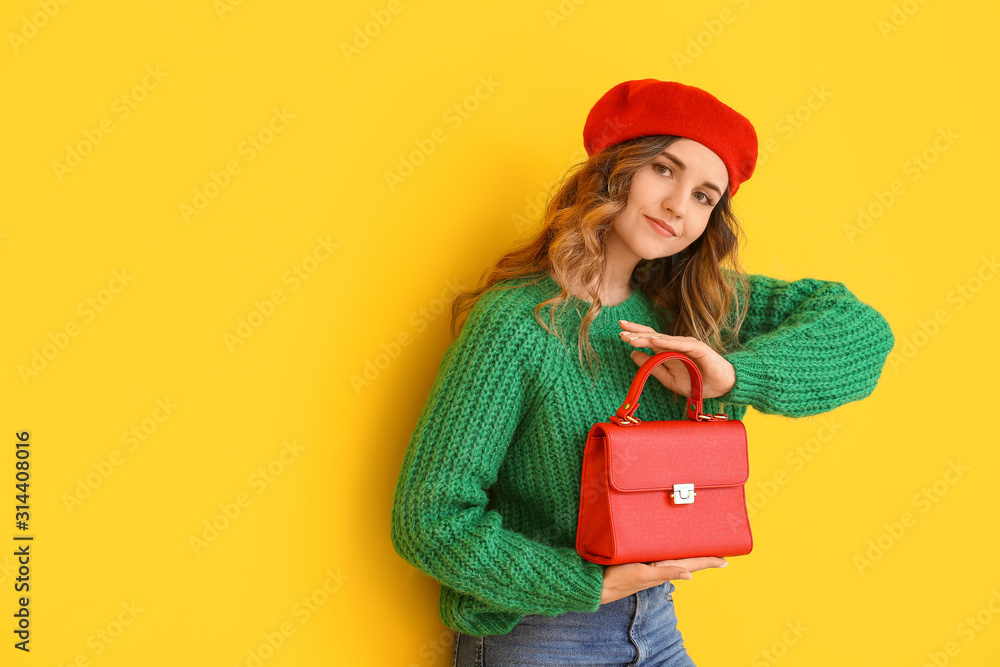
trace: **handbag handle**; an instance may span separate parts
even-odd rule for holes
[[[642,421],[632,415],[639,406],[638,401],[646,381],[656,366],[670,359],[679,359],[687,369],[691,380],[691,397],[686,400],[686,415],[689,420],[696,421],[723,421],[729,418],[725,413],[703,414],[702,379],[700,371],[695,363],[683,353],[675,351],[666,351],[654,355],[641,366],[632,381],[625,400],[609,421],[624,426],[631,424],[637,424]]]

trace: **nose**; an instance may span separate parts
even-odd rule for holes
[[[664,195],[662,206],[666,210],[672,212],[675,217],[680,218],[684,216],[686,208],[686,203],[685,198],[680,188],[674,188]]]

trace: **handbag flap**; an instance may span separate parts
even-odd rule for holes
[[[742,421],[736,420],[695,422],[690,420],[669,420],[665,421],[649,421],[623,426],[612,423],[595,424],[591,431],[591,437],[605,436],[610,484],[620,491],[640,491],[672,488],[674,484],[694,484],[695,488],[733,486],[747,483],[749,472],[746,431]]]

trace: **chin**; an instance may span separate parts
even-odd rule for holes
[[[674,254],[678,251],[671,248],[669,249],[665,247],[665,244],[662,240],[660,243],[648,245],[642,249],[643,251],[637,254],[644,259],[648,260],[652,260],[670,256]]]

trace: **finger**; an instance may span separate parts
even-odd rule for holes
[[[703,345],[700,341],[686,337],[671,336],[654,332],[649,334],[635,333],[622,335],[621,338],[627,342],[644,347],[656,347],[683,352],[694,358],[698,357]]]
[[[638,348],[651,348],[658,351],[674,350],[679,351],[686,352],[687,348],[674,342],[671,337],[656,333],[652,333],[647,335],[639,334],[628,334],[620,335],[620,339]],[[695,355],[688,355],[693,357]]]
[[[688,580],[693,578],[690,571],[680,566],[657,566],[661,571],[662,580],[665,581],[681,579]],[[653,562],[650,564],[656,566]]]
[[[686,373],[686,369],[679,360],[674,359],[670,359],[658,365],[652,371],[653,376],[664,382],[669,382],[674,373]],[[651,358],[651,355],[639,349],[635,349],[628,353],[634,361],[640,366],[646,361]]]
[[[643,344],[640,346],[647,346],[646,343],[662,335],[652,330],[645,332],[637,332],[624,330],[618,334],[620,339],[634,344],[637,343]]]
[[[682,340],[687,337],[682,337],[672,336],[658,332],[652,328],[644,327],[643,330],[624,330],[619,333],[620,339],[629,341],[636,340],[641,341],[658,340]]]
[[[707,357],[705,344],[699,341],[685,337],[677,337],[660,334],[647,336],[621,337],[627,342],[635,346],[650,348],[656,352],[671,351],[681,352],[694,361],[700,361]]]
[[[637,327],[622,330],[619,335],[624,339],[637,338],[647,338],[659,335],[662,335],[660,333],[650,327]]]
[[[668,367],[674,360],[669,360],[658,365],[651,371],[651,375],[657,379],[662,385],[670,391],[683,394],[681,387],[674,379],[674,375]],[[635,364],[640,367],[652,356],[640,350],[634,350],[629,353]],[[675,372],[687,371],[682,367]]]
[[[619,320],[619,324],[623,330],[631,332],[647,332],[656,331],[651,327],[639,323],[626,321],[624,320]]]
[[[693,557],[695,558],[675,559],[656,561],[650,564],[657,566],[667,567],[672,566],[677,566],[691,572],[713,567],[724,567],[729,564],[724,558],[718,557]]]
[[[641,366],[647,360],[652,357],[650,355],[640,350],[633,350],[630,355],[637,365]]]

